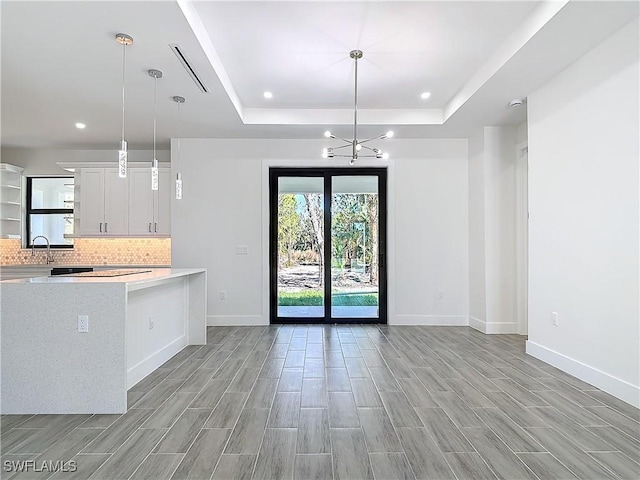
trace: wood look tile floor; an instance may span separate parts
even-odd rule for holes
[[[11,479],[198,480],[221,479],[516,479],[640,479],[640,411],[611,396],[524,353],[524,337],[513,335],[486,336],[468,327],[402,327],[366,325],[312,326],[209,327],[207,346],[188,346],[128,392],[129,411],[123,415],[3,415],[1,421],[2,479]],[[42,471],[43,462],[64,462],[75,461],[76,472],[8,472],[11,462],[30,461]]]

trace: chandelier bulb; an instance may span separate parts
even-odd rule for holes
[[[392,138],[394,136],[394,132],[390,130],[391,131],[386,132],[386,135],[385,133],[384,138]]]
[[[363,146],[359,143],[356,144],[356,149],[357,151],[361,151],[362,147]]]
[[[388,160],[389,158],[389,153],[387,152],[383,152],[381,158],[384,160]]]
[[[327,138],[332,138],[333,136],[331,132],[327,130],[327,131],[324,132],[324,136]]]
[[[355,158],[350,158],[349,165],[353,166],[355,163]]]
[[[327,148],[324,148],[322,151],[322,158],[328,158],[329,154],[329,152]]]

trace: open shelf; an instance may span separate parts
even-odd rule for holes
[[[21,212],[22,178],[22,168],[13,165],[2,163],[0,166],[0,187],[3,189],[0,197],[0,220],[2,223],[2,238],[12,238],[17,239],[21,238],[22,230]]]

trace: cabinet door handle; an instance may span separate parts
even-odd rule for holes
[[[103,226],[102,222],[100,222],[99,226],[99,230],[101,234],[102,232],[102,224]]]
[[[153,232],[152,231],[152,224],[150,221],[149,226],[149,233]]]
[[[154,226],[154,232],[157,233],[157,223],[155,223]]]
[[[109,223],[105,222],[105,233],[108,233],[108,224]]]

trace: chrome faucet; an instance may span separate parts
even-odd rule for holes
[[[46,242],[47,246],[46,260],[46,264],[49,264],[54,262],[54,260],[51,254],[50,248],[50,244],[49,240],[46,236],[40,235],[36,236],[32,239],[32,256],[36,255],[35,254],[35,240],[39,238],[43,238]]]

